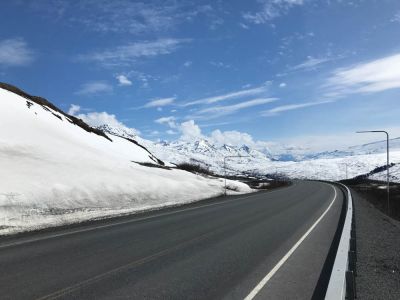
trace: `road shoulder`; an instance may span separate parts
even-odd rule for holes
[[[357,276],[356,280],[358,297],[360,299],[400,299],[400,222],[390,218],[382,213],[353,190],[352,192],[355,206],[355,212],[357,240]]]
[[[342,194],[337,187],[338,193],[332,207],[283,265],[272,277],[264,287],[259,292],[254,299],[311,299],[322,271],[332,243],[332,239],[338,226],[343,201]],[[301,230],[304,233],[317,218],[321,216],[329,204],[330,200],[324,206],[323,205]]]

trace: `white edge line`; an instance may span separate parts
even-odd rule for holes
[[[307,237],[318,224],[324,217],[328,212],[332,206],[336,199],[337,195],[336,188],[331,185],[330,185],[334,190],[335,194],[333,199],[328,207],[323,213],[316,221],[307,231],[296,243],[274,267],[257,285],[244,299],[245,300],[252,300],[274,275],[282,266],[294,252]]]
[[[112,227],[121,225],[143,221],[150,219],[176,214],[182,212],[213,206],[215,206],[250,198],[258,195],[258,193],[255,193],[248,196],[234,199],[219,201],[215,203],[206,204],[193,207],[186,208],[169,212],[161,213],[154,215],[146,217],[137,218],[125,221],[119,222],[87,228],[56,234],[35,238],[19,241],[8,243],[0,244],[0,249],[15,246],[31,243],[54,238],[71,235],[79,233],[88,232],[100,229]],[[280,189],[267,191],[269,194],[275,192],[282,190]],[[192,201],[194,202],[183,203],[183,205],[195,203],[199,201]],[[132,213],[131,216],[134,217],[136,213]],[[116,215],[115,218],[119,218]],[[105,217],[104,220],[108,220]],[[172,208],[170,207],[164,207],[167,208]]]

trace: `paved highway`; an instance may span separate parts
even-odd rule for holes
[[[192,205],[134,216],[106,220],[70,227],[0,239],[0,299],[249,299],[308,299],[312,298],[336,230],[343,200],[343,193],[333,185],[317,182],[299,181],[288,187],[272,191],[213,199]]]

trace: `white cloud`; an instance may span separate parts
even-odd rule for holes
[[[209,137],[209,139],[218,145],[222,145],[224,144],[237,146],[246,145],[253,147],[254,147],[256,143],[254,141],[251,135],[250,134],[237,131],[227,131],[223,132],[218,129],[213,131]]]
[[[179,133],[173,130],[170,129],[165,132],[170,135],[175,135]]]
[[[158,119],[155,120],[156,123],[165,125],[165,124],[172,128],[177,128],[176,119],[174,116],[169,116],[167,117],[162,117]]]
[[[80,89],[76,92],[76,94],[81,95],[91,95],[105,93],[109,93],[113,91],[113,87],[111,85],[104,81],[92,81],[81,85]]]
[[[142,88],[148,88],[150,84],[150,82],[155,82],[159,80],[159,77],[148,74],[141,72],[133,70],[132,70],[126,73],[126,75],[127,77],[136,79],[134,81],[138,83],[139,83]]]
[[[154,136],[158,135],[161,133],[159,131],[155,130],[154,130],[150,132],[149,135]]]
[[[310,70],[315,69],[320,65],[331,60],[330,58],[324,57],[319,58],[315,58],[311,56],[308,56],[306,60],[303,62],[290,68],[292,70]]]
[[[398,13],[397,11],[391,20],[390,20],[391,22],[400,23],[400,11],[398,11]]]
[[[192,141],[203,137],[201,133],[201,129],[200,128],[193,120],[189,120],[180,124],[179,129],[181,133],[181,139],[184,140]]]
[[[190,67],[192,65],[192,61],[187,61],[182,65],[185,67]]]
[[[212,14],[213,10],[212,5],[202,5],[195,2],[175,1],[160,1],[104,0],[91,0],[79,1],[57,0],[43,0],[39,1],[14,1],[19,2],[26,7],[31,7],[36,12],[61,19],[62,17],[70,25],[77,25],[85,30],[106,33],[127,33],[136,35],[156,33],[161,34],[167,32],[180,24],[187,22],[191,22],[194,18],[202,16],[217,18]]]
[[[257,12],[253,13],[248,12],[243,14],[243,18],[249,22],[256,24],[263,24],[268,22],[274,19],[287,13],[292,7],[296,6],[300,6],[304,4],[306,0],[261,0],[259,1],[262,5],[261,10]]]
[[[215,61],[210,61],[209,63],[213,66],[218,68],[222,68],[227,69],[231,68],[231,65],[229,64],[223,63],[225,62]]]
[[[185,39],[180,39],[167,38],[151,41],[144,41],[131,43],[119,46],[114,48],[79,56],[78,59],[82,61],[93,61],[107,67],[129,65],[135,62],[140,58],[152,57],[169,54],[177,50],[181,44],[191,40]]]
[[[123,75],[117,75],[116,78],[118,81],[120,86],[128,86],[132,85],[132,81],[127,78],[127,76]]]
[[[27,43],[23,39],[17,38],[15,39],[9,39],[0,41],[0,66],[24,66],[29,64],[33,61],[34,57],[33,58],[33,53],[28,47]]]
[[[335,97],[340,97],[356,93],[372,93],[379,92],[391,89],[400,88],[400,53],[375,60],[358,64],[353,66],[335,70],[332,75],[327,81],[324,87],[326,90],[326,96]]]
[[[250,134],[238,131],[222,131],[218,129],[213,131],[210,135],[202,135],[200,129],[193,120],[186,122],[185,129],[191,133],[189,134],[185,133],[184,137],[180,139],[192,141],[200,139],[198,138],[206,139],[213,143],[219,146],[226,144],[239,147],[243,145],[246,145],[254,149],[262,151],[266,150],[266,149],[270,143],[267,142],[254,140]],[[182,135],[183,133],[181,129]],[[180,124],[183,125],[184,123]]]
[[[259,87],[232,92],[224,94],[211,97],[204,98],[196,100],[183,104],[183,106],[188,106],[200,104],[210,104],[226,100],[234,99],[242,97],[255,95],[265,93],[267,89],[267,85],[264,85]]]
[[[300,109],[313,106],[325,104],[333,102],[333,100],[325,100],[327,101],[309,102],[294,104],[284,105],[273,108],[269,110],[263,111],[261,114],[264,116],[272,116],[282,112]]]
[[[73,116],[80,111],[81,107],[79,105],[71,104],[70,109],[69,107],[68,113],[69,115],[73,115]]]
[[[77,105],[72,104],[68,112],[68,114],[72,115],[82,120],[86,123],[93,127],[97,127],[106,124],[132,133],[138,135],[140,134],[140,131],[134,128],[130,128],[118,120],[114,114],[110,114],[106,112],[90,112],[85,114],[83,113],[79,113],[81,108]]]
[[[156,123],[169,126],[171,128],[165,132],[168,134],[173,135],[180,133],[181,133],[180,139],[190,141],[192,141],[204,137],[202,136],[200,127],[196,124],[195,124],[194,120],[190,120],[179,124],[179,123],[176,122],[176,118],[174,116],[171,116],[167,117],[163,117],[156,120],[155,121]]]
[[[196,115],[208,119],[216,118],[221,116],[231,114],[243,109],[251,107],[265,104],[273,102],[277,100],[277,98],[256,98],[258,99],[254,99],[238,103],[232,105],[222,106],[216,106],[203,109],[197,112]]]
[[[175,98],[173,97],[168,97],[170,98],[166,98],[156,99],[149,102],[145,105],[143,106],[147,108],[156,107],[160,107],[173,104],[173,103],[175,100]]]
[[[239,26],[244,29],[246,29],[246,30],[250,28],[249,26],[243,23],[239,23]]]
[[[282,88],[286,87],[287,85],[287,84],[283,82],[281,83],[280,83],[279,87]]]

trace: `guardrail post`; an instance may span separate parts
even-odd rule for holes
[[[346,299],[351,300],[357,299],[356,298],[356,288],[355,284],[354,275],[352,271],[346,271]]]
[[[354,251],[349,251],[348,256],[349,254],[349,266],[351,271],[353,271],[355,277],[356,276],[357,276],[356,259],[356,255]]]
[[[351,237],[350,240],[350,251],[355,251],[353,252],[357,253],[356,240],[355,238]]]

